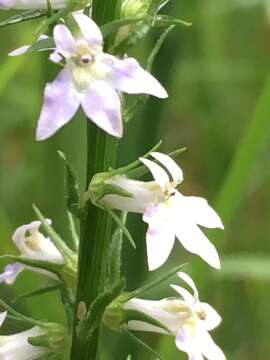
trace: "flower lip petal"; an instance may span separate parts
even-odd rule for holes
[[[69,58],[73,55],[76,54],[76,43],[74,38],[72,34],[68,28],[64,25],[63,24],[59,24],[54,27],[54,29],[53,33],[54,39],[57,49],[58,52],[62,54],[65,58]]]
[[[164,169],[160,166],[154,162],[150,160],[143,158],[139,158],[142,163],[149,169],[153,176],[155,180],[162,190],[165,190],[167,185],[170,183],[170,180],[168,175]]]
[[[172,250],[175,240],[175,235],[170,229],[166,229],[166,226],[161,222],[158,227],[156,222],[153,226],[150,222],[148,229],[146,237],[147,251],[147,255],[149,271],[155,270],[165,263],[169,256]]]
[[[95,81],[90,88],[86,94],[85,98],[80,102],[87,116],[98,126],[108,133],[114,136],[118,137],[122,137],[123,133],[123,128],[121,114],[121,106],[120,99],[116,91],[104,81]]]
[[[194,293],[194,298],[195,302],[199,300],[199,296],[197,288],[194,282],[191,277],[187,274],[183,272],[178,272],[177,275],[179,278],[183,280],[186,284],[190,286]]]
[[[87,41],[87,42],[90,47],[93,46],[102,46],[103,41],[103,37],[101,32],[99,28],[95,22],[90,18],[86,15],[81,13],[77,13],[73,15],[80,28],[82,34]]]
[[[5,312],[1,312],[0,315],[0,326],[2,326],[2,325],[5,320],[7,315],[7,311],[3,311]]]
[[[221,323],[222,319],[220,315],[218,313],[212,306],[207,303],[200,303],[200,307],[202,311],[206,314],[205,320],[202,320],[201,323],[206,330],[209,331],[213,330],[214,329]]]
[[[186,250],[199,256],[210,265],[216,269],[220,269],[220,261],[218,253],[215,247],[208,239],[197,225],[191,222],[192,219],[186,218],[185,222],[177,222],[176,218],[174,223],[176,236],[180,242]]]
[[[183,180],[183,173],[181,169],[173,159],[167,155],[164,154],[159,152],[152,152],[150,155],[160,162],[168,171],[171,175],[174,182],[177,184],[181,183]]]
[[[200,350],[203,355],[209,360],[226,360],[226,358],[224,354],[220,348],[216,345],[211,336],[208,332],[203,330],[204,329],[200,329],[198,332],[197,336],[196,343]]]

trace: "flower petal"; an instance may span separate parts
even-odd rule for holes
[[[112,82],[114,87],[119,90],[131,94],[149,94],[155,96],[159,98],[167,98],[168,96],[167,92],[157,80],[149,73],[142,68],[135,58],[128,58],[121,60],[115,58],[111,61],[112,77]]]
[[[213,245],[203,233],[197,225],[176,221],[175,222],[175,228],[176,236],[179,240],[186,250],[191,251],[189,252],[199,255],[203,259],[210,265],[215,268],[220,269],[220,260],[217,251]]]
[[[181,200],[182,204],[181,205],[184,209],[186,216],[188,216],[197,224],[205,227],[212,228],[218,228],[225,229],[220,218],[213,208],[212,208],[204,198],[192,196],[182,196]]]
[[[0,315],[0,326],[2,326],[2,325],[5,320],[7,315],[7,311],[3,312],[1,312]]]
[[[140,213],[144,213],[149,206],[156,203],[157,199],[160,195],[160,188],[154,181],[150,182],[146,182],[135,180],[130,179],[126,177],[118,175],[111,179],[111,184],[115,185],[132,194],[134,197],[126,197],[113,194],[106,195],[102,198],[101,202],[111,208],[131,212]]]
[[[192,325],[185,325],[181,327],[177,333],[176,338],[176,345],[178,349],[185,352],[192,358],[193,355],[193,359],[196,351],[198,353],[195,355],[199,355],[198,352],[199,349],[196,348],[195,338],[193,334],[194,330]],[[195,359],[197,359],[196,356]]]
[[[192,278],[187,274],[183,272],[178,272],[177,274],[179,278],[185,281],[187,285],[189,285],[192,289],[194,293],[194,297],[195,301],[198,301],[199,297],[198,291],[196,286]]]
[[[149,169],[158,185],[160,186],[162,190],[165,190],[166,186],[170,183],[170,180],[168,175],[164,169],[160,166],[154,162],[150,160],[144,158],[140,158],[140,161]]]
[[[193,306],[194,302],[194,298],[192,294],[188,293],[190,292],[184,288],[180,287],[181,286],[171,284],[170,286],[177,292],[181,295],[188,305]]]
[[[4,283],[9,284],[7,285],[13,284],[17,277],[24,269],[25,268],[22,264],[18,263],[13,263],[15,264],[8,264],[5,268],[4,272],[1,274],[0,275],[0,283]]]
[[[213,307],[207,303],[200,303],[200,308],[205,312],[206,316],[205,320],[202,320],[201,323],[205,329],[205,330],[209,331],[214,329],[215,328],[220,324],[222,320],[221,317]]]
[[[58,52],[62,54],[65,58],[68,58],[75,54],[76,54],[76,42],[72,34],[68,28],[65,25],[61,24],[55,26],[53,32],[54,39],[57,49]]]
[[[48,138],[54,134],[63,126],[71,120],[73,116],[79,108],[79,101],[76,92],[72,87],[70,80],[69,72],[67,69],[63,69],[58,75],[54,82],[47,84],[45,89],[43,106],[38,123],[36,138],[38,140],[44,140]]]
[[[73,15],[75,19],[79,26],[83,36],[84,36],[88,43],[90,47],[95,46],[102,46],[103,41],[103,37],[101,32],[99,28],[95,22],[90,18],[88,16],[81,13],[77,13]]]
[[[154,270],[158,268],[165,263],[172,250],[174,244],[175,236],[173,228],[168,220],[167,215],[166,206],[161,205],[154,207],[149,207],[144,215],[143,220],[149,224],[146,236],[147,251],[148,265],[150,271]]]
[[[114,136],[118,137],[122,137],[123,132],[123,128],[121,114],[121,105],[119,97],[117,93],[106,83],[102,81],[95,81],[91,87],[86,94],[85,98],[81,100],[81,104],[86,114],[95,124],[108,133]]]
[[[22,255],[33,259],[49,261],[58,264],[63,264],[64,262],[63,256],[61,254],[50,239],[39,232],[39,228],[42,222],[38,221],[35,221],[31,223],[20,227],[13,233],[12,239],[17,247],[21,252]],[[47,219],[47,222],[50,223],[51,221]]]
[[[183,173],[181,169],[173,159],[167,155],[164,154],[159,152],[152,152],[151,155],[153,157],[157,160],[168,170],[172,177],[173,181],[177,184],[181,183],[183,180]]]
[[[226,358],[224,354],[221,349],[217,346],[207,331],[200,330],[196,336],[196,342],[202,354],[209,360],[226,360]]]
[[[189,291],[184,288],[180,287],[181,286],[171,284],[170,286],[176,291],[180,294],[187,304],[192,308],[194,304],[194,300],[193,296],[189,293]]]

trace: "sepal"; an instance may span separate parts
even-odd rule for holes
[[[36,346],[48,348],[52,353],[57,354],[61,354],[63,358],[63,353],[67,353],[67,350],[69,347],[68,335],[66,330],[62,325],[55,323],[48,323],[43,327],[46,332],[47,333],[37,336],[28,338],[28,341],[31,345]]]

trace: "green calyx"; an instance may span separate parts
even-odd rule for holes
[[[105,172],[96,174],[92,179],[89,186],[87,191],[84,195],[84,200],[85,202],[89,200],[90,199],[93,203],[97,205],[100,200],[106,195],[118,195],[120,196],[132,198],[133,196],[131,193],[126,191],[122,188],[114,184],[113,181],[114,176],[117,175],[117,171],[112,171],[114,172]]]
[[[39,347],[44,347],[48,349],[55,354],[60,354],[64,356],[69,348],[69,337],[67,332],[65,328],[61,324],[55,323],[48,323],[41,327],[45,333],[38,336],[28,338],[28,341],[31,345]]]

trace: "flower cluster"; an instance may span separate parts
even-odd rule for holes
[[[81,107],[87,118],[108,134],[118,138],[122,137],[124,129],[123,112],[126,103],[124,94],[133,95],[150,95],[163,99],[169,95],[156,78],[143,68],[135,58],[107,52],[102,31],[86,12],[90,3],[77,1],[71,14],[59,19],[52,32],[52,37],[42,34],[34,44],[21,47],[11,52],[10,56],[22,55],[32,51],[52,51],[48,59],[61,68],[54,82],[45,85],[44,100],[37,126],[36,140],[46,140],[70,121]],[[146,244],[149,271],[155,271],[167,261],[177,238],[185,250],[200,257],[211,266],[217,269],[221,266],[217,250],[200,227],[224,229],[220,217],[204,198],[184,195],[177,189],[183,180],[183,173],[173,157],[153,150],[138,161],[123,168],[97,174],[93,178],[86,193],[80,196],[71,165],[65,159],[67,168],[67,199],[72,201],[72,206],[67,205],[71,234],[76,244],[77,238],[73,215],[85,222],[84,212],[90,200],[116,220],[120,247],[122,235],[130,236],[129,231],[113,210],[143,214],[143,221],[147,223]],[[75,307],[77,280],[77,246],[69,246],[53,229],[51,220],[47,219],[34,206],[38,220],[19,227],[11,237],[19,252],[20,256],[6,255],[2,256],[10,261],[0,275],[0,283],[12,284],[24,269],[43,274],[49,278],[53,289],[60,289],[69,322],[69,333],[58,324],[36,322],[20,314],[0,299],[0,306],[11,312],[10,316],[36,324],[30,329],[16,334],[0,337],[0,358],[6,360],[34,360],[48,354],[53,357],[71,346],[66,346],[76,319],[72,312]],[[193,290],[193,294],[178,285],[171,285],[181,298],[167,298],[160,300],[146,300],[131,296],[127,299],[122,279],[111,285],[89,307],[98,310],[93,324],[86,324],[91,317],[83,305],[82,316],[79,303],[77,315],[79,322],[76,333],[87,328],[87,341],[95,328],[98,317],[110,326],[112,319],[117,330],[148,331],[175,336],[177,348],[188,354],[189,360],[225,360],[224,354],[208,333],[220,324],[221,318],[209,304],[200,302],[197,289],[192,279],[186,273],[178,272],[178,276]],[[65,7],[71,3],[66,0],[0,0],[0,9],[43,9],[40,14],[46,14]],[[120,12],[123,17],[139,19],[153,9],[152,1],[135,1],[124,0]],[[140,180],[141,173],[151,172],[153,181]],[[0,315],[0,327],[8,315],[3,311]],[[157,2],[156,13],[168,2]],[[155,11],[148,20],[148,24],[154,21]]]

